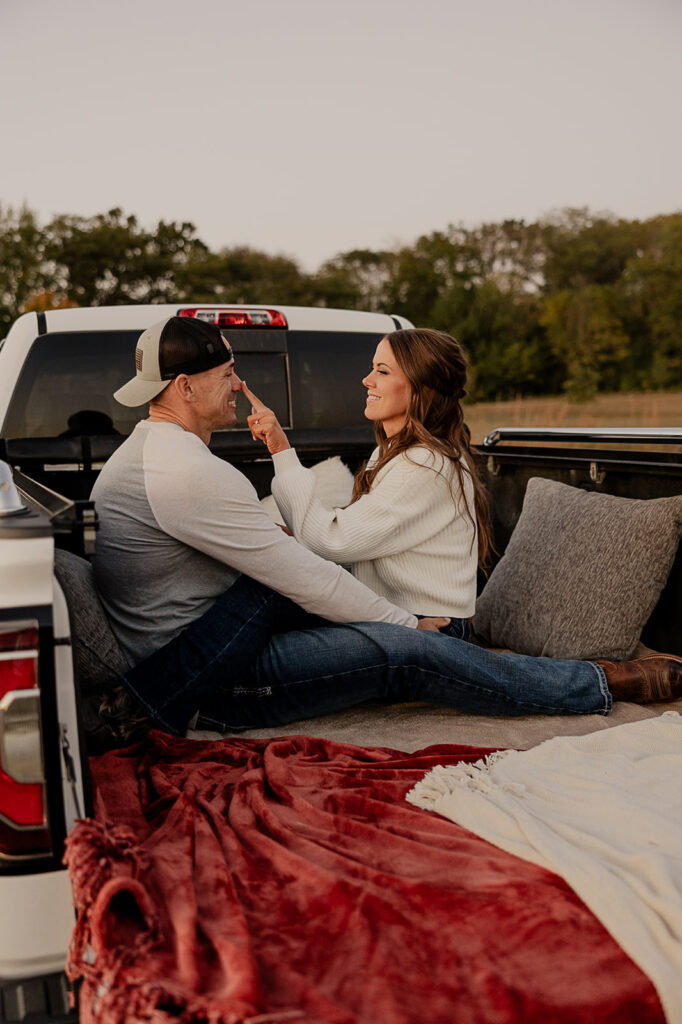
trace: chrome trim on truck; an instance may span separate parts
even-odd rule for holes
[[[542,441],[589,442],[595,441],[613,443],[637,442],[651,444],[682,444],[682,427],[656,427],[646,428],[628,427],[546,428],[524,427],[498,427],[488,434],[483,443],[483,447],[493,447],[501,441],[514,440]]]
[[[20,689],[7,692],[0,701],[0,762],[5,773],[17,783],[45,783],[42,753],[42,741],[40,699],[40,692],[36,689]],[[26,652],[27,656],[32,656],[37,660],[36,652]]]

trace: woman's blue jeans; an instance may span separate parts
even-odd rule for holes
[[[200,725],[230,731],[275,726],[340,710],[370,700],[392,702],[423,701],[476,714],[501,715],[609,713],[612,701],[601,666],[591,662],[494,653],[457,637],[384,623],[328,624],[262,585],[243,575],[210,609],[173,640],[132,669],[126,676],[126,684],[157,725],[174,734],[183,734],[191,717],[201,708]],[[450,634],[462,631],[465,623],[456,619],[449,629]]]

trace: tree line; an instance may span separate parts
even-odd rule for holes
[[[295,259],[242,246],[211,251],[190,223],[160,221],[150,230],[118,208],[90,218],[61,214],[42,227],[31,209],[0,208],[0,338],[20,312],[64,307],[139,302],[280,303],[363,309],[404,315],[417,325],[437,328],[453,334],[466,348],[472,367],[470,398],[480,400],[563,393],[578,401],[599,392],[682,388],[682,214],[663,215],[642,221],[621,219],[583,209],[566,209],[533,223],[513,219],[469,228],[455,224],[392,250],[357,249],[337,254],[312,273],[305,273]]]

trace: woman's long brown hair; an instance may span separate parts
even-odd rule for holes
[[[466,512],[473,525],[478,525],[478,563],[483,568],[489,564],[492,551],[492,530],[487,495],[477,473],[471,448],[469,431],[465,423],[461,401],[466,392],[468,362],[457,340],[442,332],[430,329],[404,329],[385,335],[396,361],[410,384],[411,391],[405,424],[389,441],[381,423],[376,424],[375,431],[379,452],[378,458],[371,468],[365,468],[356,475],[351,503],[369,491],[377,474],[391,459],[415,446],[428,448],[451,460],[457,474]],[[474,495],[474,510],[470,509],[464,488],[464,472],[471,477]]]

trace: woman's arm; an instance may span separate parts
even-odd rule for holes
[[[327,509],[315,495],[316,475],[301,465],[294,450],[288,449],[273,456],[275,471],[272,490],[283,517],[297,539],[314,552],[337,562],[359,562],[397,554],[411,549],[435,536],[453,520],[454,506],[448,476],[436,471],[431,453],[423,449],[415,449],[390,461],[375,480],[371,491],[346,508]]]
[[[267,445],[275,467],[273,493],[284,519],[296,538],[317,554],[340,563],[367,561],[407,551],[435,536],[452,521],[454,510],[451,476],[442,457],[426,449],[417,447],[391,460],[374,481],[371,492],[346,508],[328,509],[315,496],[316,475],[301,465],[274,413],[242,382],[243,392],[253,407],[247,421],[254,437]]]

